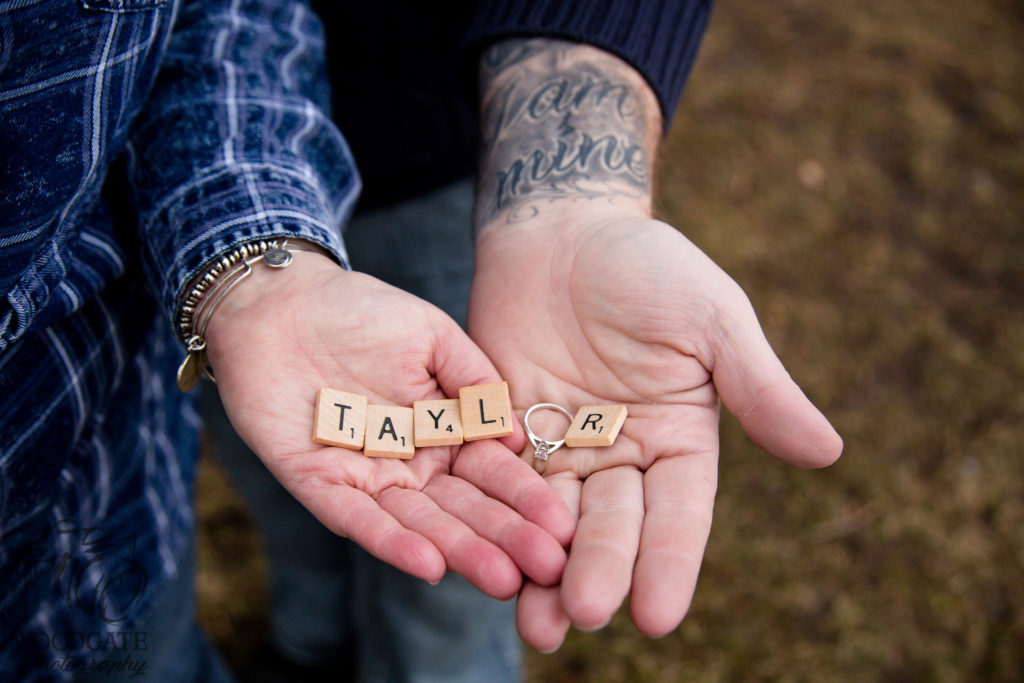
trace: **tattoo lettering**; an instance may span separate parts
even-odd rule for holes
[[[522,93],[521,81],[514,81],[506,88],[501,105],[494,111],[492,135],[507,130],[524,119],[531,124],[542,122],[549,117],[564,117],[561,132],[572,132],[565,127],[570,117],[609,105],[612,112],[621,122],[637,117],[637,104],[632,92],[626,85],[611,81],[594,74],[584,73],[579,75],[558,77],[544,82],[527,96]]]
[[[536,216],[544,202],[566,199],[614,199],[619,196],[641,197],[651,189],[648,143],[652,124],[651,98],[641,98],[638,88],[645,87],[627,66],[593,48],[558,41],[538,39],[500,43],[485,54],[481,71],[484,91],[481,170],[476,221],[478,227],[506,211],[508,222]]]
[[[624,178],[632,181],[641,188],[646,185],[647,170],[644,152],[639,145],[608,135],[595,140],[585,133],[568,143],[563,137],[557,139],[553,150],[534,150],[529,157],[515,159],[510,166],[497,172],[497,186],[494,196],[495,210],[505,209],[513,200],[539,191],[538,185],[550,182],[553,186],[560,182],[566,187],[585,194],[586,190],[580,184],[585,180],[593,180],[603,175],[621,173]],[[557,196],[547,192],[548,197]]]

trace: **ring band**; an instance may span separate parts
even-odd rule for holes
[[[565,442],[564,438],[556,441],[549,441],[538,436],[531,428],[529,424],[529,418],[534,411],[540,409],[548,409],[557,411],[566,416],[571,424],[573,419],[573,415],[559,405],[551,403],[539,403],[528,409],[523,420],[524,428],[530,442],[535,447],[534,459],[543,462],[547,461],[551,453],[563,446]]]

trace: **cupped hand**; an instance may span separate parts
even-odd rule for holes
[[[222,401],[234,427],[277,479],[331,531],[351,539],[382,560],[425,580],[438,582],[447,568],[462,574],[486,594],[509,599],[519,590],[523,575],[548,586],[558,580],[566,560],[562,545],[571,537],[574,521],[563,503],[513,451],[524,443],[521,429],[503,441],[485,440],[454,447],[420,448],[411,460],[370,458],[357,451],[319,445],[311,441],[316,390],[327,387],[368,396],[369,403],[411,406],[414,401],[458,396],[459,387],[500,380],[494,367],[451,318],[430,304],[364,274],[345,271],[323,255],[297,251],[290,267],[276,271],[261,265],[225,298],[211,319],[207,332],[208,354]]]
[[[766,341],[749,301],[738,285],[674,228],[626,208],[567,204],[546,206],[542,216],[484,227],[477,239],[477,273],[471,293],[469,332],[510,383],[514,405],[519,411],[539,402],[554,402],[574,413],[582,405],[626,404],[629,415],[615,444],[602,448],[563,448],[552,454],[544,469],[544,476],[579,519],[560,587],[526,583],[518,605],[518,626],[524,641],[543,651],[558,648],[570,624],[589,631],[605,625],[628,594],[632,619],[640,632],[657,636],[675,629],[689,608],[710,527],[717,480],[719,397],[756,442],[782,460],[801,467],[823,467],[839,457],[843,445],[837,433],[794,383]],[[531,416],[531,428],[551,440],[567,423],[552,423],[549,411],[547,424]],[[528,447],[523,458],[533,461],[533,449]]]

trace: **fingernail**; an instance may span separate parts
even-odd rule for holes
[[[610,620],[601,624],[593,626],[585,626],[575,625],[577,629],[582,632],[589,633],[598,631],[604,628],[608,624]]]

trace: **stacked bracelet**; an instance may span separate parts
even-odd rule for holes
[[[252,272],[252,265],[262,260],[267,266],[275,269],[288,267],[292,261],[291,251],[315,251],[296,245],[289,245],[286,240],[274,240],[248,243],[240,246],[218,260],[197,280],[186,296],[177,320],[178,332],[186,347],[187,355],[179,367],[177,375],[177,387],[184,392],[191,391],[203,376],[215,382],[212,371],[207,362],[205,332],[211,316],[225,296]]]

